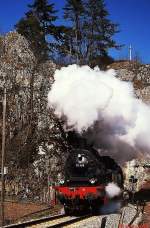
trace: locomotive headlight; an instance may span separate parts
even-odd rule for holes
[[[88,161],[85,155],[83,154],[78,154],[76,160],[76,167],[85,167],[88,163]]]
[[[58,182],[62,185],[63,185],[65,181],[62,179]]]
[[[91,184],[95,184],[97,180],[96,178],[93,178],[89,180]]]

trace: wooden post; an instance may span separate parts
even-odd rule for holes
[[[4,224],[4,206],[5,190],[5,181],[4,172],[5,156],[5,132],[6,120],[5,122],[6,116],[6,88],[4,88],[4,92],[3,105],[3,119],[2,134],[2,147],[1,162],[1,224],[3,228]]]

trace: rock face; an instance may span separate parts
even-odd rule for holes
[[[43,63],[37,63],[36,59],[30,48],[27,40],[22,36],[16,32],[10,32],[5,36],[0,38],[0,100],[2,101],[3,95],[3,88],[6,87],[7,91],[7,105],[6,128],[6,166],[8,166],[8,173],[10,172],[13,184],[17,183],[17,186],[23,186],[22,189],[30,189],[33,184],[39,182],[44,184],[37,184],[37,188],[43,188],[43,185],[47,186],[47,178],[54,180],[56,179],[58,173],[61,172],[63,163],[61,155],[63,154],[62,147],[62,140],[60,131],[57,126],[57,122],[54,118],[53,113],[47,108],[47,96],[53,82],[53,74],[57,67],[51,60]],[[1,111],[0,118],[0,130],[2,126],[2,102],[1,102],[0,107]],[[41,190],[36,190],[37,194],[41,194]],[[29,184],[29,179],[31,180],[32,184]],[[20,188],[16,194],[22,190]]]
[[[31,72],[32,71],[34,66],[35,60],[35,58],[33,54],[29,48],[29,45],[26,39],[17,33],[13,32],[9,32],[5,37],[3,37],[1,41],[2,49],[0,61],[0,76],[1,82],[3,78],[4,79],[9,87],[9,88],[12,87],[12,83],[16,83],[19,84],[19,83],[26,86],[29,84],[30,75],[29,68]]]
[[[145,103],[150,104],[150,64],[141,64],[134,61],[130,62],[131,61],[124,61],[122,62],[116,62],[108,66],[108,69],[113,68],[111,69],[115,69],[117,73],[117,77],[125,81],[129,81],[133,83],[135,89],[135,93],[138,98],[142,99]]]

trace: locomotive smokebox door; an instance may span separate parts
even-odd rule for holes
[[[88,163],[88,159],[86,158],[84,154],[78,154],[76,160],[76,167],[85,167]]]

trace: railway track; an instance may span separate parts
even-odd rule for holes
[[[89,218],[89,215],[82,216],[78,217],[72,216],[67,216],[63,214],[64,215],[59,215],[37,219],[21,223],[5,226],[5,228],[36,228],[40,228],[57,227],[62,227],[73,224],[82,220]]]
[[[121,213],[102,215],[94,216],[90,215],[82,216],[78,217],[74,216],[59,215],[48,217],[43,218],[17,224],[6,226],[8,228],[20,228],[18,227],[25,228],[35,228],[62,227],[72,228],[75,227],[75,228],[80,227],[87,227],[92,228],[90,227],[106,228],[110,228],[114,227],[117,228],[121,228],[125,226],[130,227],[137,223],[135,223],[135,222],[139,216],[143,211],[143,207],[139,206],[138,204],[136,208],[134,207],[136,206],[130,205],[128,206],[123,208],[120,212]],[[132,213],[134,209],[134,214],[133,212],[131,216],[131,211]]]

